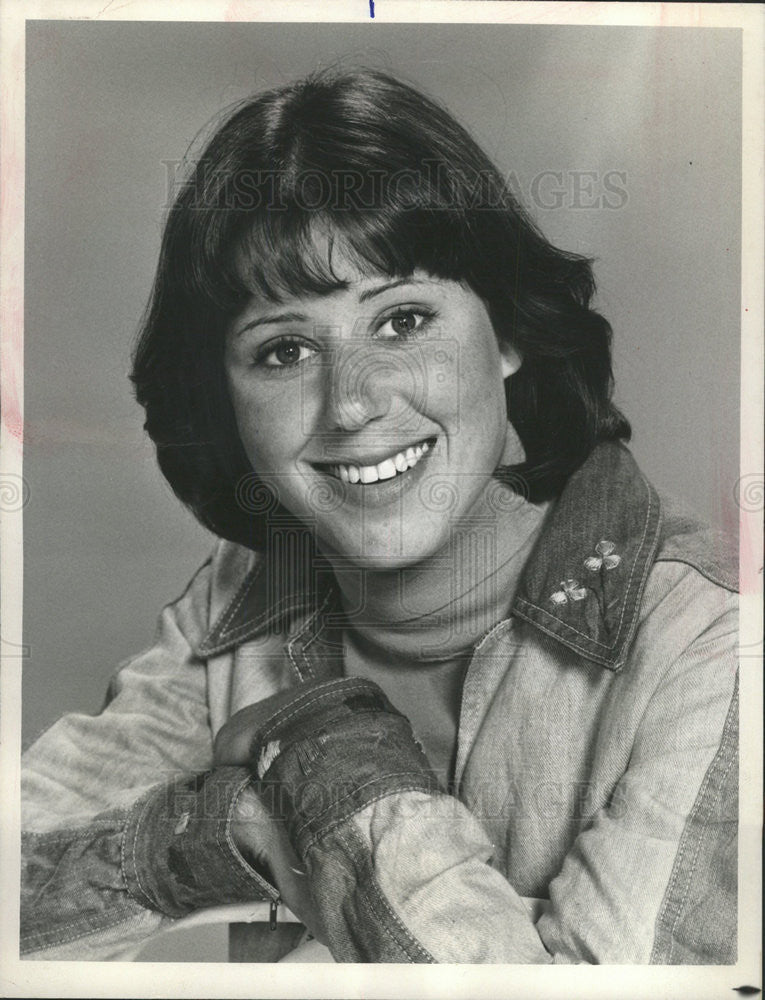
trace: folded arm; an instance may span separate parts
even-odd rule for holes
[[[206,622],[209,596],[209,566],[203,567],[181,599],[163,611],[154,647],[126,663],[114,678],[107,707],[97,716],[71,714],[58,721],[29,748],[22,761],[22,860],[21,953],[28,958],[129,958],[147,938],[190,911],[220,903],[271,898],[276,890],[237,851],[230,834],[232,813],[250,774],[244,769],[224,768],[208,773],[212,765],[212,738],[208,717],[205,663],[194,657],[191,646]]]
[[[697,962],[711,964],[735,961],[737,774],[737,700],[731,632],[723,624],[695,642],[669,669],[648,705],[629,762],[607,805],[590,819],[549,887],[550,901],[536,922],[515,889],[493,865],[493,848],[479,820],[457,799],[443,794],[406,721],[374,684],[356,678],[312,684],[272,706],[253,706],[249,763],[261,801],[284,818],[294,850],[306,868],[323,931],[335,960],[356,962],[537,963]],[[248,710],[243,711],[237,739],[242,746]]]

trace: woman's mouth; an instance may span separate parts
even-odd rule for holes
[[[368,485],[381,481],[393,479],[404,474],[416,466],[435,444],[437,437],[430,437],[389,456],[374,464],[365,465],[350,463],[321,464],[320,468],[326,473],[346,483],[354,485]]]

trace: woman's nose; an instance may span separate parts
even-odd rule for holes
[[[346,345],[333,351],[328,363],[325,387],[325,425],[327,430],[353,431],[376,419],[386,416],[390,411],[395,390],[396,367],[384,353],[367,344]]]

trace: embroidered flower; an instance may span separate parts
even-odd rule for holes
[[[579,582],[575,579],[569,579],[561,581],[561,590],[554,592],[551,597],[552,602],[558,605],[563,605],[569,603],[569,601],[579,601],[584,599],[587,595],[587,589],[580,587]]]
[[[595,550],[598,555],[589,557],[583,562],[586,569],[592,572],[597,572],[603,567],[607,570],[613,569],[621,563],[621,557],[614,552],[615,546],[613,542],[606,540],[601,540],[596,545]]]

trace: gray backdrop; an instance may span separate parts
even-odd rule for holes
[[[25,474],[31,493],[25,516],[24,639],[30,654],[25,664],[23,717],[27,742],[65,710],[98,711],[109,676],[120,660],[149,644],[160,606],[178,595],[212,540],[178,504],[156,470],[127,379],[131,345],[153,278],[169,175],[199,131],[221,108],[242,97],[335,61],[391,69],[445,101],[514,181],[547,236],[562,247],[597,257],[598,305],[614,326],[617,400],[633,423],[635,455],[657,486],[683,496],[704,518],[734,531],[739,521],[733,493],[738,474],[740,165],[740,34],[738,30],[469,25],[92,23],[44,21],[27,23],[27,96]]]

